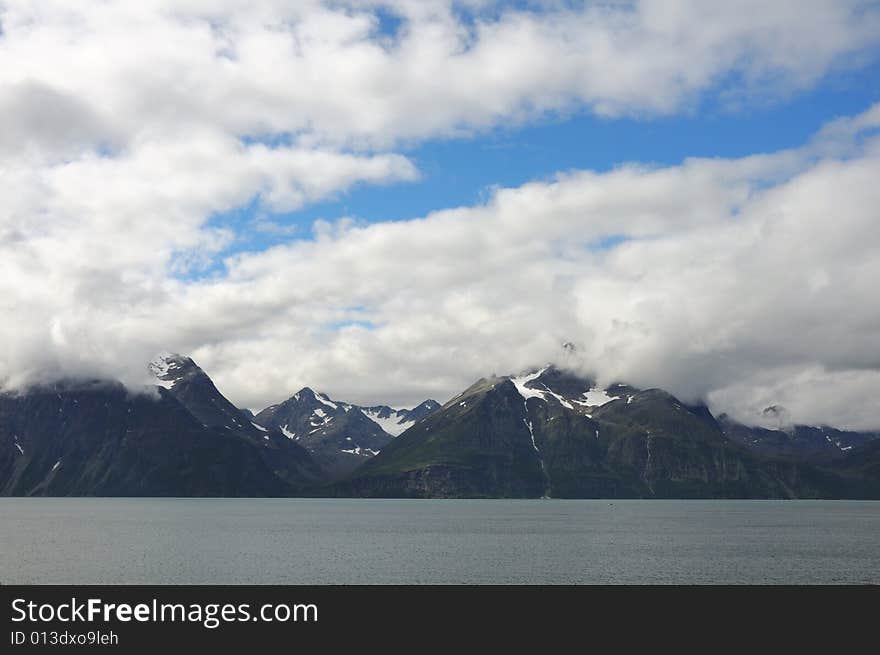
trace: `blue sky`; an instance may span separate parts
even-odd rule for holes
[[[515,187],[530,181],[548,179],[558,172],[582,169],[604,171],[629,161],[661,166],[674,165],[689,157],[734,158],[803,146],[823,125],[836,118],[856,115],[880,100],[880,60],[829,75],[814,87],[779,98],[763,98],[734,106],[719,99],[723,86],[687,110],[668,117],[602,118],[585,109],[576,113],[548,115],[531,122],[476,132],[466,136],[433,140],[396,149],[419,167],[420,180],[382,185],[361,184],[324,201],[287,214],[268,215],[255,201],[215,218],[215,223],[237,228],[242,236],[223,255],[259,250],[283,241],[311,238],[311,226],[316,219],[331,221],[346,217],[367,223],[415,218],[446,208],[484,203],[494,187]],[[284,234],[269,234],[245,228],[261,214],[287,229]],[[193,273],[197,277],[222,271],[222,262],[217,261],[210,269]]]

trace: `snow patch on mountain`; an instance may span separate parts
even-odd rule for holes
[[[548,366],[535,372],[510,378],[511,382],[513,383],[524,400],[534,397],[546,400],[544,392],[529,388],[525,385],[539,377],[546,371]]]
[[[568,409],[574,409],[573,405],[566,399],[562,396],[551,391],[547,388],[546,392],[556,399],[561,404]]]
[[[179,356],[166,352],[159,355],[148,364],[148,368],[151,373],[156,379],[157,385],[167,389],[171,389],[179,379],[176,374],[181,367],[179,361]]]
[[[589,390],[582,395],[582,400],[575,400],[580,404],[586,406],[595,407],[603,405],[614,400],[619,399],[619,396],[611,396],[603,389],[594,388]]]
[[[313,410],[313,414],[310,420],[310,424],[311,426],[320,428],[332,421],[334,417],[328,415],[322,408],[317,408]]]
[[[354,448],[350,449],[340,449],[340,452],[366,457],[372,457],[378,454],[380,451],[375,450],[368,448],[361,448],[359,445]]]
[[[395,411],[387,417],[380,416],[380,412],[375,410],[361,409],[362,413],[387,433],[395,437],[401,434],[416,422],[411,420],[401,422],[401,417],[399,411]]]
[[[318,401],[327,406],[335,410],[339,409],[336,403],[331,400],[327,394],[321,393],[315,393],[315,397]]]

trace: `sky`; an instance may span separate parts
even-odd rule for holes
[[[430,396],[443,402],[482,376],[512,374],[553,361],[606,383],[659,387],[749,423],[762,423],[764,407],[781,404],[795,422],[880,430],[880,301],[880,3],[855,0],[568,2],[415,1],[147,0],[137,3],[0,0],[0,313],[0,388],[13,391],[71,376],[114,377],[136,390],[149,382],[146,363],[163,350],[190,354],[235,404],[259,410],[307,385],[349,402],[411,406]]]

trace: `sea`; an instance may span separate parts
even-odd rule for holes
[[[880,502],[807,500],[473,500],[90,498],[1,498],[0,503],[0,584],[763,584],[880,584]]]

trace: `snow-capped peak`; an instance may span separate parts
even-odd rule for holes
[[[545,396],[544,392],[526,387],[528,383],[540,377],[546,371],[548,367],[542,369],[510,378],[511,382],[513,383],[524,400],[532,397],[536,397],[544,400]]]
[[[173,387],[178,378],[174,373],[179,367],[177,362],[172,353],[162,353],[151,361],[148,366],[150,372],[156,379],[159,385],[169,389]]]
[[[547,366],[543,368],[509,378],[525,402],[530,398],[538,398],[545,401],[554,398],[567,409],[574,409],[572,403],[585,407],[597,407],[620,398],[616,395],[611,395],[604,389],[592,386],[582,393],[571,395],[558,393],[546,384],[542,383],[541,378],[552,366]]]
[[[546,401],[548,396],[554,398],[565,407],[572,410],[573,408],[568,399],[553,391],[544,384],[542,390],[531,388],[526,385],[531,382],[541,377],[551,366],[547,366],[534,372],[509,378],[525,401],[533,397]]]
[[[149,370],[156,379],[158,385],[170,390],[183,376],[183,372],[191,361],[181,355],[169,352],[165,352],[154,358],[148,365]]]

